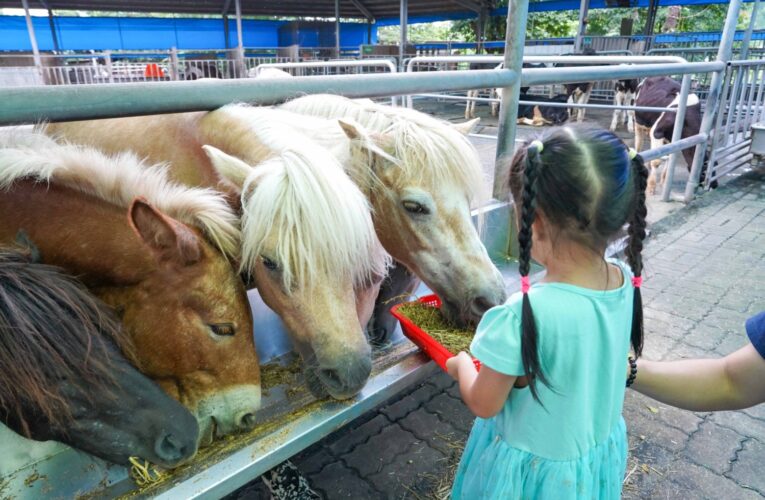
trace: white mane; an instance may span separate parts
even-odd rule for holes
[[[133,154],[127,152],[112,156],[106,155],[91,147],[59,143],[38,131],[16,129],[0,133],[0,190],[10,189],[15,181],[30,177],[49,182],[54,181],[118,206],[127,208],[135,197],[142,196],[159,210],[183,222],[200,228],[217,248],[227,256],[238,257],[241,238],[237,217],[220,193],[210,189],[190,188],[173,183],[169,178],[164,165],[146,166]]]
[[[367,282],[372,276],[385,274],[390,261],[376,237],[367,200],[343,170],[337,159],[327,150],[296,130],[268,117],[268,109],[231,104],[220,110],[246,121],[255,137],[271,151],[266,160],[256,165],[244,183],[242,227],[243,232],[242,265],[244,269],[252,269],[264,251],[264,246],[270,235],[276,235],[274,254],[266,256],[283,264],[282,275],[286,289],[345,278],[359,285]]]
[[[282,105],[280,109],[329,118],[347,118],[359,123],[370,132],[383,134],[392,140],[392,154],[407,181],[419,182],[437,186],[444,183],[461,185],[470,199],[477,197],[481,191],[483,172],[477,151],[467,138],[447,123],[420,112],[406,108],[398,108],[367,102],[360,102],[334,95],[312,95],[299,98]]]

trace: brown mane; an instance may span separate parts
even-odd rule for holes
[[[111,394],[115,377],[113,362],[119,355],[110,344],[116,345],[132,360],[132,347],[108,307],[89,293],[79,282],[56,267],[32,262],[29,254],[18,250],[0,247],[0,417],[17,421],[26,436],[30,437],[28,421],[40,415],[44,416],[50,425],[64,429],[72,416],[67,400],[58,381],[64,378],[79,383],[91,397]]]

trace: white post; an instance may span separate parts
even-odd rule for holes
[[[335,57],[340,58],[340,0],[335,0]]]
[[[720,92],[723,85],[723,77],[725,73],[725,69],[714,73],[711,80],[705,108],[699,132],[710,136],[717,113],[723,111],[719,109],[720,101]],[[722,62],[727,62],[731,60],[732,49],[738,17],[743,0],[732,0],[730,1],[717,55],[716,60]],[[706,147],[710,140],[708,138],[706,143],[699,144],[696,148],[690,174],[685,188],[684,201],[687,203],[693,200],[696,188],[699,182],[706,153]],[[705,174],[709,177],[713,173],[709,171]]]
[[[579,17],[579,21],[577,33],[575,40],[574,51],[577,54],[581,52],[583,47],[583,39],[586,32],[587,19],[589,4],[589,0],[581,0]]]
[[[244,56],[243,39],[242,29],[241,8],[241,0],[235,0],[236,19],[237,29],[237,58],[239,69],[238,73],[240,77],[246,76]]]
[[[403,71],[404,67],[404,60],[406,52],[408,25],[408,0],[400,0],[400,30],[401,28],[400,37],[399,64],[400,71]]]
[[[33,25],[29,11],[28,0],[22,0],[22,5],[24,9],[29,38],[32,47],[34,62],[40,76],[42,78],[42,64],[38,46]]]
[[[749,46],[751,41],[751,37],[755,26],[759,8],[760,0],[755,0],[752,10],[751,15],[750,22],[746,31],[742,42],[742,46],[740,56],[740,60],[744,60],[748,59]]]

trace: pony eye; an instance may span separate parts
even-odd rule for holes
[[[418,214],[429,214],[430,210],[425,206],[419,202],[411,201],[403,201],[402,203],[404,207],[408,212]]]
[[[264,266],[268,269],[272,271],[274,271],[278,270],[278,264],[274,261],[264,256],[261,256],[262,261]]]
[[[208,325],[213,334],[223,337],[230,336],[235,336],[235,329],[233,324],[229,323],[222,323],[220,324],[210,324]]]

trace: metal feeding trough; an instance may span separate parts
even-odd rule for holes
[[[762,123],[756,123],[751,125],[751,141],[750,152],[755,155],[760,156],[765,156],[765,123],[761,122]]]
[[[752,142],[749,147],[749,152],[752,153],[752,163],[756,166],[760,166],[765,165],[765,122],[758,123],[752,123],[751,138]]]

